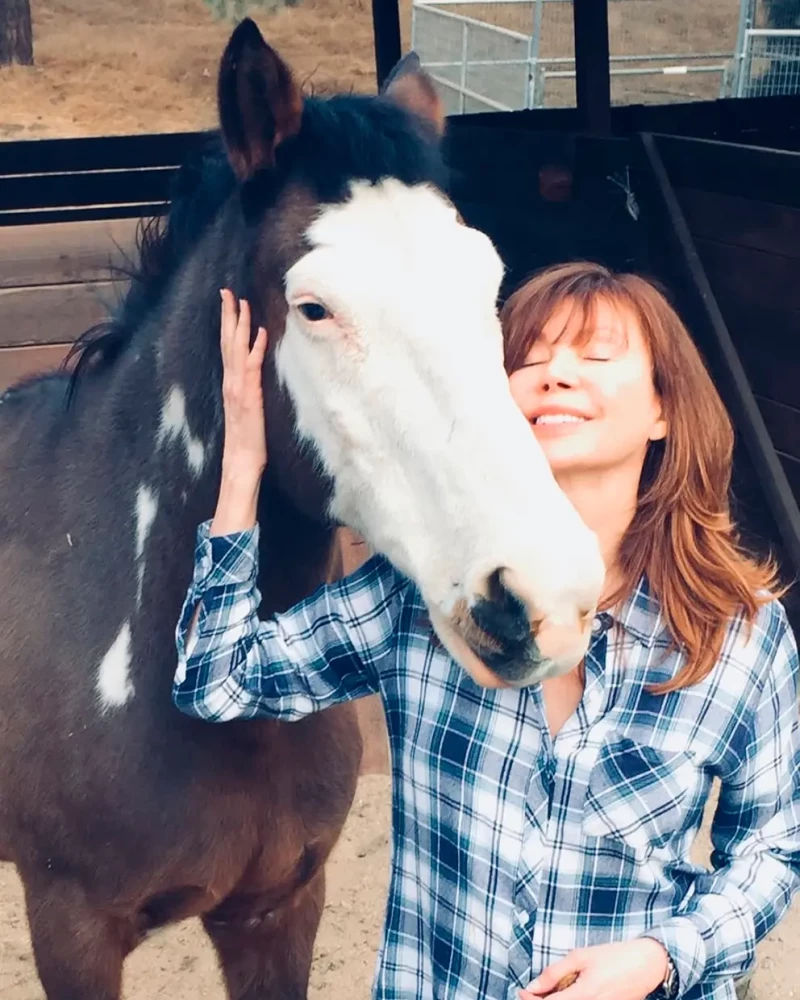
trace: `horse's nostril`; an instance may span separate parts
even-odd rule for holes
[[[487,584],[487,599],[494,603],[500,603],[506,596],[508,592],[501,578],[501,570],[497,569],[488,577]]]
[[[472,610],[472,616],[479,628],[489,636],[499,641],[505,646],[528,643],[531,633],[531,627],[526,606],[522,600],[504,585],[502,578],[502,569],[497,569],[487,579],[487,597],[478,600]]]

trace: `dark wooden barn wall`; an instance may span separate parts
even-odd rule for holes
[[[140,217],[160,213],[169,194],[169,183],[177,164],[204,139],[201,134],[26,141],[0,143],[0,392],[17,379],[59,365],[76,336],[105,318],[124,287],[116,268],[125,267],[134,251],[136,226]]]
[[[704,149],[699,156],[697,144],[688,144],[680,154],[675,146],[667,150],[667,168],[671,169],[675,190],[699,255],[794,494],[800,503],[800,154],[755,151],[748,154]],[[684,167],[683,155],[691,157],[691,164]],[[724,178],[720,172],[722,156],[725,162]]]
[[[0,392],[19,378],[57,366],[61,363],[74,339],[91,326],[105,319],[123,287],[112,268],[124,266],[134,249],[137,219],[121,219],[0,227]]]
[[[626,211],[624,192],[609,180],[607,174],[623,173],[629,146],[628,140],[601,141],[587,149],[584,141],[567,133],[519,130],[512,127],[486,129],[461,125],[447,137],[445,152],[450,174],[450,193],[466,222],[490,235],[506,267],[504,295],[539,268],[565,260],[579,258],[597,260],[616,267],[637,267],[644,249],[641,230]],[[573,183],[563,200],[550,200],[542,195],[542,173],[552,169],[563,170]],[[587,158],[595,160],[591,172],[583,169]],[[604,162],[596,162],[598,149]]]
[[[642,136],[643,158],[636,171],[637,193],[641,196],[653,271],[667,284],[704,357],[733,418],[736,433],[733,484],[734,512],[748,547],[777,556],[787,583],[800,576],[800,484],[797,480],[797,411],[800,395],[791,385],[798,383],[798,331],[791,304],[796,301],[796,289],[788,288],[785,261],[797,272],[795,192],[799,157],[772,151],[663,136]],[[793,626],[800,630],[800,587],[794,586],[785,600]]]

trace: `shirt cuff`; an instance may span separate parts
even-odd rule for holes
[[[678,979],[678,997],[683,996],[699,982],[705,969],[707,959],[705,942],[702,935],[691,918],[684,916],[676,916],[666,921],[658,927],[651,928],[642,936],[657,940],[666,950],[675,967]]]
[[[255,582],[258,570],[258,553],[259,525],[255,525],[253,529],[210,537],[211,520],[201,523],[197,529],[192,590],[195,594],[202,594],[214,588]]]

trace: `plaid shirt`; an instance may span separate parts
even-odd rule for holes
[[[354,574],[266,622],[257,617],[257,530],[209,540],[207,523],[199,528],[194,576],[177,630],[178,664],[173,698],[182,711],[213,722],[265,716],[291,721],[343,701],[379,692],[385,706],[393,760],[393,850],[390,888],[373,995],[383,1000],[516,1000],[516,990],[572,949],[649,935],[663,943],[675,963],[685,1000],[734,1000],[734,979],[753,963],[755,946],[785,913],[800,882],[800,746],[797,703],[798,655],[780,603],[764,606],[750,635],[741,620],[731,622],[719,661],[706,679],[686,689],[657,697],[645,686],[672,677],[682,664],[644,580],[616,615],[599,614],[586,660],[586,687],[578,708],[553,740],[546,725],[541,688],[483,690],[434,642],[420,594],[385,558],[375,557]],[[715,776],[722,780],[713,826],[713,871],[691,864],[689,853]],[[202,608],[190,641],[187,635],[196,603]]]

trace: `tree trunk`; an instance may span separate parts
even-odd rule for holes
[[[15,63],[26,65],[33,65],[33,48],[30,0],[0,0],[0,66]]]

